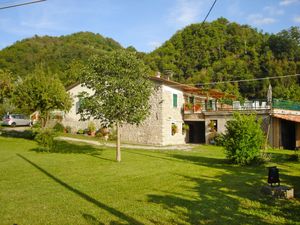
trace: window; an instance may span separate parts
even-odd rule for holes
[[[79,110],[82,100],[80,97],[77,103],[76,101],[75,110],[76,110],[76,114],[80,113],[79,112]]]
[[[194,96],[189,96],[188,98],[188,102],[192,104],[194,104]]]
[[[178,103],[177,105],[178,98],[177,94],[173,94],[173,107],[177,108],[177,107]]]
[[[217,132],[218,131],[217,128],[217,120],[210,120],[210,125],[209,123],[210,131],[211,132]]]

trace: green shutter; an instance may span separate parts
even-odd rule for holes
[[[173,94],[173,107],[177,107],[177,94]]]

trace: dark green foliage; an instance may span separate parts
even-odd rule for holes
[[[0,136],[7,137],[22,138],[31,140],[35,139],[35,137],[37,133],[38,132],[34,129],[26,130],[22,131],[10,130],[1,130],[1,126],[0,129]]]
[[[55,131],[51,129],[40,129],[35,137],[35,141],[39,144],[38,145],[45,149],[49,151],[55,150],[55,141],[54,139],[56,135],[57,135]]]
[[[120,44],[109,38],[104,38],[103,36],[89,32],[80,32],[70,35],[57,37],[43,36],[44,37],[36,36],[16,42],[15,44],[0,51],[0,68],[11,71],[15,78],[19,75],[22,79],[34,71],[37,65],[42,65],[50,70],[52,73],[57,74],[65,86],[72,84],[78,80],[78,69],[82,67],[91,55],[98,54],[102,52],[108,52],[113,50],[122,48]]]
[[[224,145],[227,158],[231,160],[235,163],[242,165],[247,165],[259,158],[260,154],[260,150],[264,142],[264,136],[263,132],[261,128],[261,121],[257,119],[255,115],[248,115],[234,114],[233,120],[228,121],[226,125],[226,132],[224,136],[223,147]]]
[[[225,135],[221,133],[217,133],[214,138],[214,141],[215,145],[220,146],[224,146],[225,139]]]
[[[299,27],[292,27],[277,34],[270,35],[266,33],[259,32],[255,29],[248,26],[230,22],[223,17],[210,23],[200,24],[192,24],[179,31],[169,40],[164,43],[161,47],[144,57],[145,62],[150,66],[153,71],[160,71],[166,74],[172,72],[174,80],[191,84],[225,81],[251,79],[265,77],[282,76],[292,74],[300,73],[300,32]],[[249,98],[266,98],[267,89],[270,82],[274,88],[274,97],[300,101],[300,88],[299,86],[300,80],[296,77],[285,78],[262,81],[256,81],[237,83],[222,83],[214,85],[206,85],[205,88],[216,88],[225,92]]]
[[[141,60],[137,60],[135,52],[128,52],[124,50],[122,50],[104,54],[106,55],[92,57],[83,73],[82,81],[86,87],[96,90],[94,94],[90,96],[86,93],[82,93],[82,102],[79,110],[83,120],[91,117],[102,120],[103,124],[109,126],[118,123],[122,124],[123,123],[138,124],[144,120],[149,113],[149,108],[150,108],[148,100],[151,93],[151,83],[148,78],[148,69]]]
[[[42,127],[44,127],[50,115],[50,111],[55,110],[59,110],[66,111],[71,108],[71,99],[69,95],[66,91],[60,80],[54,76],[49,75],[49,73],[44,71],[42,68],[37,68],[34,72],[26,77],[21,83],[16,86],[14,94],[13,99],[16,105],[24,112],[28,114],[38,111],[41,113],[42,123]]]
[[[53,129],[54,131],[59,132],[64,132],[65,128],[66,127],[62,126],[64,125],[58,122],[54,125]]]

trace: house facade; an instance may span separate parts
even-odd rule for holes
[[[300,109],[284,110],[278,108],[273,108],[272,103],[263,100],[257,101],[246,101],[242,104],[235,100],[235,96],[230,95],[214,90],[207,90],[179,83],[158,76],[150,78],[154,85],[153,91],[149,100],[151,108],[150,113],[146,120],[139,125],[123,124],[121,128],[121,138],[123,142],[156,145],[178,145],[188,143],[198,143],[209,144],[213,142],[213,138],[216,133],[224,133],[226,129],[226,122],[232,119],[234,112],[238,111],[239,113],[248,114],[254,113],[263,120],[263,129],[268,137],[269,144],[273,147],[292,149],[300,147]],[[80,117],[77,113],[80,104],[80,100],[77,96],[80,92],[85,91],[92,95],[93,92],[80,84],[76,84],[67,89],[73,99],[73,105],[71,109],[65,116],[63,121],[64,125],[70,126],[75,130],[88,128],[87,127],[89,121],[79,121]],[[101,128],[101,121],[93,120],[98,128]],[[230,103],[226,103],[221,99],[231,99]]]

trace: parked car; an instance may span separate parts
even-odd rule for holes
[[[3,117],[2,125],[13,126],[11,127],[20,126],[31,126],[31,120],[26,116],[22,114],[8,114]]]

